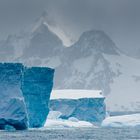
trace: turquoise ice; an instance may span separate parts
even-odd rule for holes
[[[48,103],[50,98],[50,94],[53,86],[53,83],[54,69],[38,67],[28,68],[19,63],[0,63],[0,129],[11,129],[11,128],[19,130],[27,129],[29,127],[33,128],[36,127],[42,127],[44,124],[46,120],[49,111],[48,107]]]
[[[10,63],[0,63],[0,129],[6,129],[4,128],[8,125],[14,126],[13,127],[18,130],[26,129],[28,126],[28,124],[26,110],[23,96],[22,95],[21,87],[23,70],[23,65],[18,63],[14,64]]]
[[[24,71],[24,75],[22,89],[26,104],[28,114],[29,122],[29,127],[33,128],[36,127],[42,127],[44,124],[46,120],[47,116],[49,112],[48,104],[50,97],[50,95],[53,85],[54,70],[49,68],[31,67],[33,68],[25,68]]]
[[[100,125],[105,118],[106,116],[106,112],[105,97],[103,96],[101,91],[91,90],[81,90],[77,89],[79,90],[53,90],[52,95],[51,93],[51,98],[49,106],[51,111],[56,111],[61,112],[61,116],[60,114],[59,118],[64,119],[76,118],[81,121],[85,121],[90,122],[97,125]]]

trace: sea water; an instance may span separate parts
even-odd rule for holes
[[[0,140],[140,140],[140,128],[64,128],[62,129],[42,129],[44,130],[39,129],[24,131],[0,131]]]

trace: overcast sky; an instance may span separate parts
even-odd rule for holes
[[[76,34],[73,32],[82,32],[89,29],[101,29],[108,33],[110,36],[116,43],[118,47],[122,47],[124,49],[129,48],[127,49],[132,50],[135,48],[140,48],[140,0],[0,0],[0,39],[5,38],[9,34],[14,34],[25,29],[28,29],[33,22],[44,12],[42,11],[47,11],[48,17],[62,28],[64,28],[67,32],[71,31],[71,34]]]

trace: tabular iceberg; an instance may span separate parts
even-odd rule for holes
[[[26,110],[24,102],[24,98],[23,98],[21,89],[23,65],[18,63],[14,64],[10,63],[0,63],[0,101],[0,129],[6,129],[4,128],[8,125],[14,126],[13,127],[18,130],[25,129],[28,127],[27,117]]]
[[[24,75],[22,89],[26,104],[29,120],[29,127],[33,128],[36,127],[42,127],[44,124],[46,120],[47,116],[49,112],[48,103],[50,98],[50,94],[53,86],[53,82],[54,70],[49,68],[33,67],[31,68],[25,68],[24,73]]]
[[[101,94],[100,95],[101,91],[83,90],[56,90],[52,92],[51,98],[49,106],[50,106],[50,110],[54,111],[58,111],[62,113],[60,117],[62,119],[68,119],[72,117],[77,118],[78,120],[91,122],[98,125],[99,124],[105,119],[106,115],[106,107],[104,102],[105,98]]]

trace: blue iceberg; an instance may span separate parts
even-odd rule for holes
[[[84,98],[82,99],[63,99],[51,100],[50,103],[50,110],[54,111],[58,111],[62,113],[63,114],[59,117],[67,120],[72,117],[79,119],[78,120],[84,121],[91,122],[98,125],[99,123],[100,125],[105,118],[106,116],[106,111],[104,101],[104,99],[98,99],[88,98]]]
[[[26,129],[28,126],[26,110],[23,96],[22,95],[21,87],[22,81],[22,77],[23,65],[18,63],[14,64],[10,63],[0,63],[0,92],[1,90],[0,97],[0,129],[6,129],[4,128],[8,125],[14,126],[13,127],[18,130]]]
[[[57,111],[61,112],[61,116],[60,114],[59,118],[68,120],[68,119],[73,117],[76,118],[81,121],[85,121],[90,122],[96,125],[100,125],[105,118],[106,116],[106,108],[105,101],[104,103],[105,98],[102,94],[101,91],[83,90],[54,90],[51,95],[51,99],[49,105],[51,111]]]
[[[28,128],[28,120],[25,106],[24,101],[23,99],[17,98],[11,98],[11,99],[3,101],[0,102],[1,106],[0,107],[0,129],[6,129],[7,126],[12,126],[13,128],[14,129],[19,130],[23,130]]]
[[[48,107],[48,103],[50,98],[50,94],[53,86],[53,83],[54,69],[38,67],[28,68],[24,67],[22,64],[18,63],[0,63],[0,92],[1,90],[0,99],[0,129],[10,129],[12,128],[18,130],[23,130],[28,128],[29,127],[42,127],[44,124],[46,120],[49,111]]]
[[[29,122],[29,127],[33,128],[38,127],[42,127],[44,124],[48,115],[49,111],[48,104],[50,97],[50,95],[53,85],[54,70],[49,68],[45,68],[34,67],[30,68],[25,68],[24,71],[24,75],[22,89],[26,104],[28,114]]]

